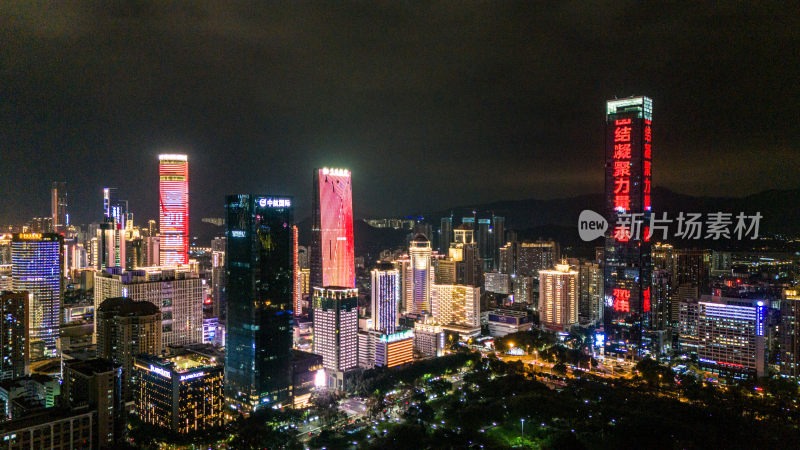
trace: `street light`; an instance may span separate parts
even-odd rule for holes
[[[524,425],[525,419],[523,418],[521,418],[521,432],[523,439],[524,437]]]

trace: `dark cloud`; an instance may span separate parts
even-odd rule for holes
[[[497,2],[493,3],[413,2],[356,3],[182,2],[59,3],[7,2],[0,6],[0,146],[5,169],[0,178],[0,221],[18,221],[48,212],[47,189],[51,180],[65,179],[70,183],[73,217],[82,222],[97,219],[102,186],[118,186],[140,220],[157,215],[157,152],[182,150],[190,155],[192,218],[221,215],[223,194],[243,191],[283,192],[295,195],[303,216],[308,213],[312,167],[323,165],[352,168],[356,214],[400,214],[471,202],[532,197],[551,198],[602,189],[603,101],[616,96],[643,94],[654,97],[655,182],[682,192],[712,195],[742,195],[770,187],[797,187],[800,98],[800,17],[782,2],[712,6],[702,2],[665,6],[626,2]]]

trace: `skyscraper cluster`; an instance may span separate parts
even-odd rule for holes
[[[69,407],[45,423],[31,422],[36,434],[73,442],[59,431],[68,426],[109,447],[123,443],[126,401],[142,422],[183,434],[199,432],[263,408],[307,407],[316,389],[344,390],[362,369],[399,367],[421,358],[434,358],[466,348],[502,352],[493,339],[539,327],[544,335],[569,339],[584,333],[595,340],[575,347],[605,361],[676,356],[693,358],[709,380],[756,378],[772,371],[787,377],[800,377],[800,297],[795,285],[796,264],[777,257],[675,246],[670,243],[631,239],[616,224],[633,213],[647,224],[651,219],[652,102],[647,96],[608,100],[606,114],[604,215],[610,225],[593,257],[511,220],[511,211],[466,210],[457,215],[370,220],[375,227],[400,229],[401,246],[356,255],[353,209],[353,174],[345,168],[313,169],[311,229],[301,230],[292,195],[241,193],[224,197],[224,217],[205,221],[225,229],[205,247],[189,244],[189,170],[187,154],[162,154],[158,156],[159,219],[136,225],[129,203],[115,186],[103,188],[103,212],[85,230],[70,222],[66,182],[51,185],[51,212],[0,238],[0,379],[17,382],[52,408],[57,403]],[[29,417],[7,405],[6,417]],[[56,373],[58,378],[29,379],[31,374]],[[515,355],[531,358],[531,352],[517,348]],[[307,231],[310,245],[300,245]]]

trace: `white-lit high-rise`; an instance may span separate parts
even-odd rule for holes
[[[540,287],[539,298],[539,311],[540,323],[543,328],[555,331],[567,331],[571,325],[578,322],[578,271],[570,270],[570,266],[566,264],[557,264],[555,270],[539,270]]]
[[[322,356],[324,368],[330,372],[344,372],[356,367],[358,363],[358,292],[355,288],[333,287],[319,288],[315,287],[313,295],[313,352]]]
[[[162,346],[198,344],[203,342],[203,285],[204,281],[191,272],[157,268],[141,268],[130,272],[126,272],[121,275],[99,274],[95,276],[94,286],[95,310],[107,298],[126,297],[136,301],[147,301],[156,305],[162,311]]]
[[[400,278],[399,271],[390,263],[382,263],[376,268],[371,271],[371,308],[372,322],[374,330],[379,331],[385,334],[393,334],[397,330],[398,322],[398,307],[400,299]]]
[[[432,269],[432,251],[430,242],[424,235],[420,233],[411,241],[409,249],[409,254],[411,261],[411,288],[412,296],[410,304],[411,312],[418,314],[429,314],[431,311],[431,286],[433,283],[434,273]]]

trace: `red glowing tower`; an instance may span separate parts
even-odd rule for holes
[[[312,244],[310,251],[310,283],[312,287],[323,287],[332,286],[348,288],[355,288],[353,224],[351,173],[346,169],[332,169],[324,168],[315,170],[314,175]]]
[[[605,304],[604,319],[607,336],[617,340],[625,339],[635,342],[640,341],[642,329],[648,326],[650,307],[650,291],[652,267],[648,235],[651,212],[652,99],[642,96],[607,101],[606,128],[606,215],[609,225],[606,235],[604,257],[604,288]],[[639,236],[632,238],[618,220],[624,216],[641,223]]]
[[[188,263],[188,162],[187,155],[179,154],[160,154],[159,159],[160,190],[159,207],[160,231],[161,238],[160,245],[160,266],[172,266]]]

